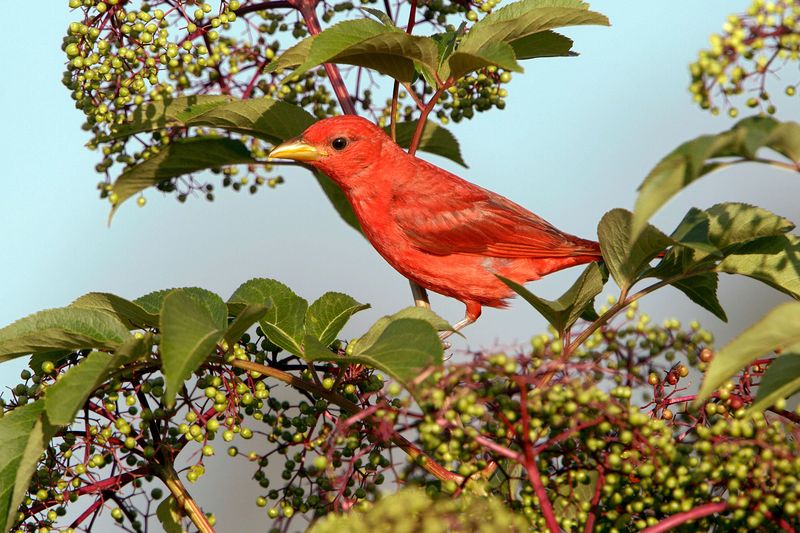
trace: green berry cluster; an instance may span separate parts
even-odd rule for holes
[[[511,73],[490,65],[483,70],[462,78],[443,95],[443,102],[436,115],[445,125],[450,119],[457,123],[464,119],[469,119],[473,118],[475,111],[480,112],[490,111],[492,108],[505,109],[505,99],[508,94],[507,89],[502,86],[511,81]]]
[[[314,533],[337,533],[345,530],[351,533],[371,533],[377,531],[423,531],[427,533],[472,532],[501,532],[520,533],[529,529],[525,519],[508,510],[499,498],[477,494],[465,493],[459,498],[446,497],[432,498],[419,488],[407,488],[379,501],[375,506],[363,513],[353,513],[342,515],[330,514],[314,524]]]
[[[246,11],[241,17],[236,13],[242,8],[239,1],[197,2],[187,0],[176,2],[157,1],[142,2],[139,7],[119,0],[71,0],[69,6],[82,15],[81,20],[70,24],[62,48],[68,60],[62,83],[70,90],[76,106],[86,115],[85,129],[94,135],[88,146],[100,151],[102,158],[95,169],[105,177],[98,186],[101,197],[113,201],[110,183],[119,173],[148,159],[176,138],[196,133],[179,128],[169,128],[150,135],[138,135],[136,139],[108,139],[112,127],[126,122],[134,111],[144,103],[190,94],[221,93],[241,97],[268,96],[303,106],[319,118],[335,114],[336,104],[325,83],[320,83],[316,72],[305,73],[283,86],[276,74],[263,74],[263,69],[278,53],[281,33],[291,32],[296,38],[307,36],[304,22],[287,22],[285,10]],[[222,184],[236,190],[244,188],[254,193],[264,184],[274,187],[283,180],[262,166],[222,169],[226,178],[240,172],[246,175],[239,179],[225,179]],[[180,202],[197,193],[213,201],[213,185],[196,181],[192,175],[164,181],[157,186],[162,192],[173,193]],[[264,157],[269,149],[260,140],[245,138],[255,157]],[[258,28],[255,35],[241,36],[247,28]]]
[[[488,483],[494,494],[505,495],[508,506],[530,519],[532,530],[548,530],[536,491],[529,478],[530,466],[526,449],[533,455],[560,526],[566,531],[583,531],[591,517],[596,531],[637,531],[653,526],[668,517],[710,503],[721,503],[720,511],[677,531],[694,531],[720,527],[727,531],[768,531],[799,523],[797,477],[800,472],[797,444],[791,436],[795,427],[787,418],[770,420],[759,414],[751,418],[740,405],[735,413],[689,408],[693,395],[680,401],[681,412],[672,417],[663,415],[661,410],[643,411],[633,400],[641,395],[636,386],[617,385],[607,390],[598,387],[598,382],[586,377],[591,369],[607,375],[612,369],[585,362],[585,356],[560,369],[539,348],[540,355],[479,354],[472,365],[453,365],[433,376],[434,385],[423,392],[420,406],[425,414],[419,424],[420,442],[434,459],[475,483]],[[429,494],[459,492],[457,482],[439,482],[420,472],[408,478],[427,486]],[[689,374],[689,367],[677,363],[666,372],[663,381],[651,373],[662,386],[678,387]],[[676,336],[674,320],[648,330],[688,340],[683,349],[691,351],[691,337],[704,336],[700,328]],[[708,349],[700,349],[699,363],[707,363],[712,359]],[[726,385],[711,405],[730,399]],[[616,349],[617,338],[605,339],[603,349]],[[614,371],[627,382],[626,367]],[[640,384],[638,376],[630,382]]]
[[[435,27],[440,27],[446,25],[451,16],[466,13],[469,17],[470,7],[475,3],[470,0],[458,1],[430,0],[420,0],[418,3],[418,10],[422,13],[423,21],[430,23]]]
[[[188,95],[221,93],[243,98],[266,96],[302,106],[319,119],[338,114],[338,105],[320,68],[284,80],[284,73],[263,70],[280,52],[281,45],[310,35],[305,21],[290,10],[267,7],[256,11],[234,0],[197,1],[193,0],[124,2],[120,0],[69,0],[69,5],[81,18],[69,25],[62,47],[67,61],[63,80],[78,108],[87,117],[83,128],[93,135],[87,146],[101,153],[95,170],[104,177],[98,185],[100,196],[115,203],[110,183],[122,172],[149,159],[175,139],[199,132],[170,127],[152,134],[139,134],[134,138],[110,138],[113,128],[128,121],[142,104]],[[509,74],[487,72],[460,82],[459,91],[464,98],[454,95],[450,117],[459,119],[473,117],[473,109],[502,108],[506,89],[498,89],[502,77]],[[283,180],[259,164],[221,169],[223,186],[256,193],[263,184],[273,187]],[[157,189],[172,194],[181,202],[194,195],[214,200],[213,186],[189,175],[160,182]],[[445,28],[449,16],[461,16],[471,5],[433,0],[419,4],[424,20],[435,29]],[[392,102],[377,107],[372,94],[380,88],[377,81],[365,76],[356,86],[352,96],[362,109],[386,122]],[[321,14],[323,22],[348,15],[357,8],[351,1],[329,4]],[[243,138],[255,157],[264,157],[269,148],[259,139]],[[400,116],[410,119],[418,106],[407,93]],[[421,96],[433,93],[420,79],[412,90]],[[481,12],[489,12],[491,1],[479,5]],[[374,4],[377,0],[362,0],[361,4]],[[144,197],[139,197],[139,206],[146,204]],[[438,113],[444,123],[450,119]],[[361,80],[360,70],[354,77]]]
[[[732,119],[738,116],[741,104],[735,104],[734,97],[743,97],[746,107],[773,114],[777,110],[767,88],[767,80],[774,76],[775,72],[791,61],[797,61],[800,56],[800,4],[794,0],[755,0],[743,15],[730,15],[724,26],[722,33],[710,36],[710,48],[699,53],[698,60],[690,66],[692,80],[690,90],[696,103],[715,114],[724,109]],[[789,83],[784,90],[787,95],[792,96],[797,92],[798,83]]]

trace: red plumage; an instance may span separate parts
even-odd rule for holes
[[[504,197],[466,181],[453,174],[405,152],[380,128],[363,118],[352,116],[341,116],[320,121],[308,128],[299,138],[278,147],[273,152],[274,156],[292,158],[289,147],[303,146],[315,154],[297,158],[322,171],[339,185],[349,200],[367,238],[379,253],[401,274],[423,287],[459,300],[467,306],[467,322],[474,321],[480,314],[481,306],[502,307],[514,293],[495,276],[496,273],[523,284],[567,267],[601,260],[599,244],[560,231],[541,218]]]

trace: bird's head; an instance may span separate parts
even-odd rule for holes
[[[350,180],[372,166],[381,156],[382,151],[388,146],[396,147],[381,128],[366,119],[351,115],[322,119],[306,129],[302,134],[275,147],[269,154],[269,159],[288,159],[301,162],[320,170],[344,187],[350,185]]]

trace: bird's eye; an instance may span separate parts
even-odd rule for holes
[[[339,138],[335,138],[332,142],[331,145],[335,150],[340,151],[344,149],[347,146],[348,142],[346,138],[342,137],[337,137]]]

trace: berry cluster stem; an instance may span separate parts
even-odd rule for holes
[[[201,533],[214,533],[215,529],[209,522],[207,518],[195,501],[190,495],[171,465],[162,468],[159,476],[171,492],[177,503],[179,508],[186,514]]]

